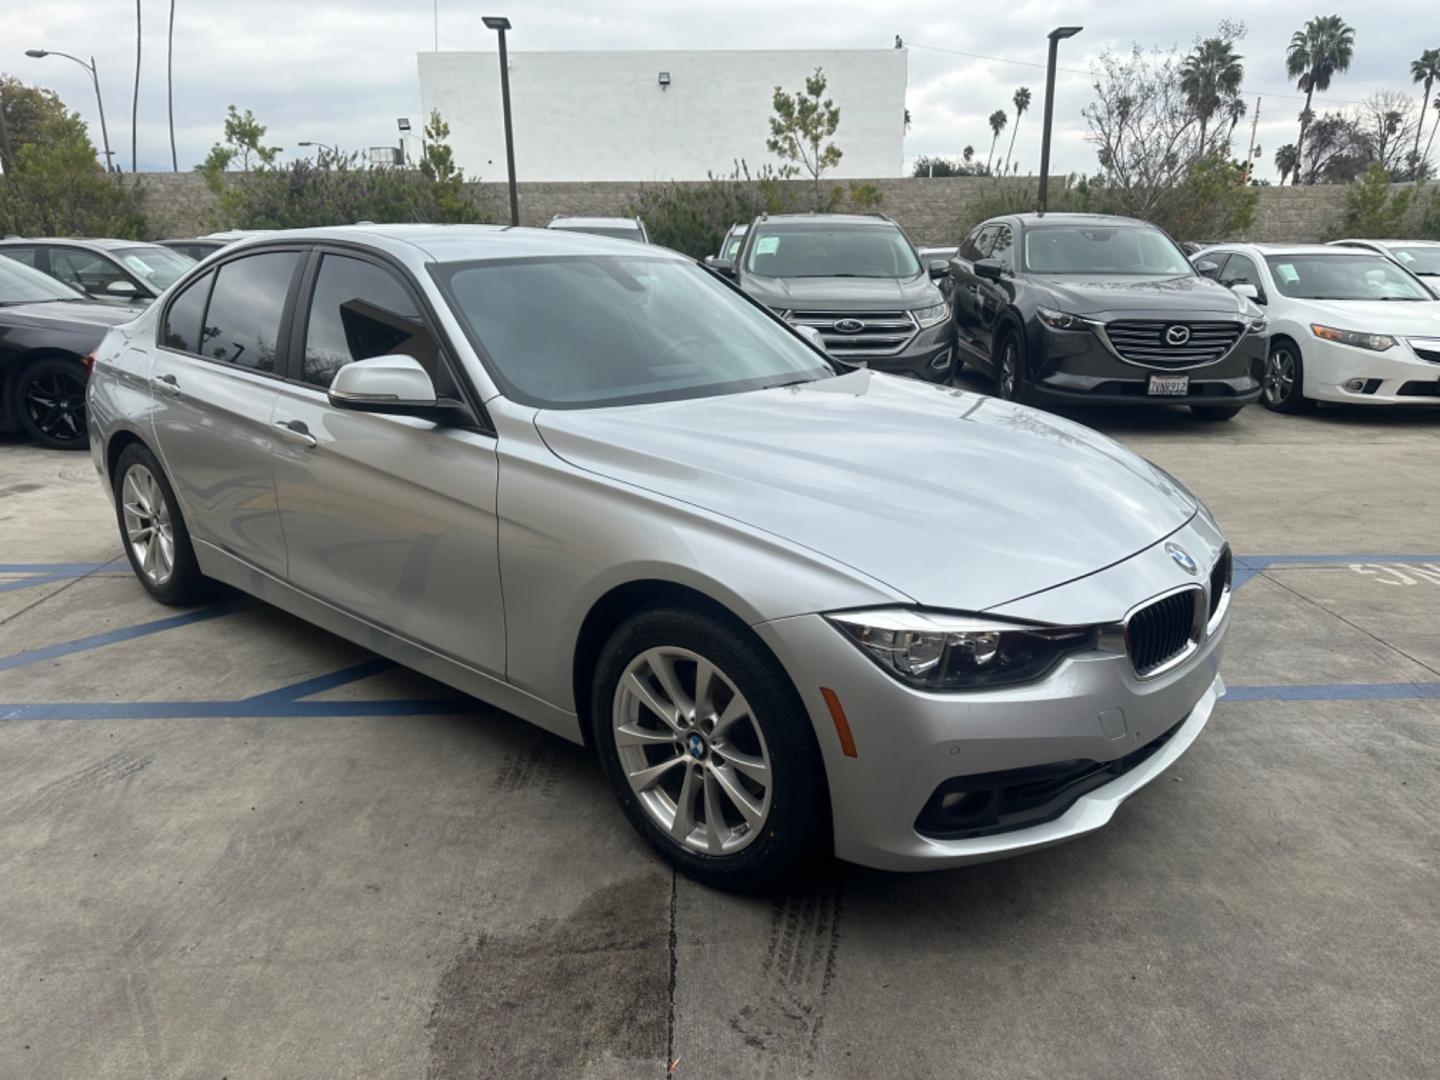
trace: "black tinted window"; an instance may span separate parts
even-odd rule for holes
[[[32,247],[25,247],[11,246],[0,249],[0,254],[4,256],[32,267],[36,265],[36,249]]]
[[[351,361],[395,354],[411,356],[425,367],[441,396],[448,396],[437,341],[398,279],[390,272],[365,260],[326,254],[322,261],[312,300],[306,336],[303,377],[308,382],[328,387],[338,369]]]
[[[245,257],[225,264],[219,270],[205,318],[201,354],[207,357],[266,372],[275,370],[282,311],[300,255],[294,252],[276,252]]]
[[[207,274],[188,285],[178,293],[168,308],[163,329],[162,342],[166,347],[190,353],[199,353],[201,321],[214,274]]]
[[[1012,230],[1009,226],[1001,225],[996,231],[992,247],[989,253],[989,257],[996,259],[1007,269],[1013,269],[1014,264],[1013,249],[1013,237]]]
[[[1217,275],[1217,279],[1222,285],[1231,286],[1238,284],[1250,284],[1263,291],[1263,285],[1257,268],[1248,256],[1233,254],[1225,264],[1223,270]]]

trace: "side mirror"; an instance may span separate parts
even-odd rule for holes
[[[973,263],[973,270],[978,277],[997,281],[1001,279],[1003,267],[999,260],[992,258],[983,258]]]
[[[792,327],[798,335],[804,338],[816,349],[822,353],[828,354],[823,337],[817,328],[807,325],[797,325]]]
[[[1197,272],[1205,277],[1213,279],[1220,269],[1220,265],[1210,260],[1202,260],[1195,261],[1194,266]]]
[[[928,265],[928,269],[929,277],[933,280],[938,280],[947,277],[949,273],[949,263],[948,259],[931,259]]]
[[[711,269],[727,277],[734,278],[736,274],[735,260],[716,256],[706,256],[705,262]]]
[[[1238,296],[1248,299],[1257,303],[1263,303],[1260,293],[1257,287],[1252,284],[1246,283],[1238,283],[1230,287],[1232,291]]]
[[[108,295],[117,296],[132,297],[138,294],[139,289],[133,282],[123,279],[117,279],[112,281],[106,286],[105,291]]]
[[[328,391],[328,400],[337,408],[375,413],[418,416],[429,419],[442,420],[464,406],[458,400],[437,398],[430,376],[414,358],[402,355],[389,355],[351,362],[341,367],[334,377]]]

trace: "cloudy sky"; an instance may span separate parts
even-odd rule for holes
[[[956,154],[969,143],[983,156],[988,146],[987,114],[1008,104],[1015,87],[1029,85],[1036,101],[1017,133],[1016,155],[1024,172],[1037,167],[1046,32],[1055,25],[1080,23],[1085,32],[1062,45],[1053,158],[1059,171],[1095,170],[1080,111],[1090,96],[1089,64],[1105,49],[1128,50],[1132,44],[1187,47],[1223,19],[1245,19],[1246,94],[1263,96],[1258,141],[1265,150],[1265,174],[1273,148],[1294,138],[1301,100],[1284,75],[1284,53],[1290,34],[1317,11],[1314,1],[1118,3],[1113,0],[1004,0],[1000,3],[876,0],[494,0],[494,12],[512,18],[511,50],[646,48],[884,48],[899,34],[910,47],[908,105],[914,119],[905,154]],[[394,141],[396,116],[419,117],[416,51],[440,49],[491,49],[495,36],[480,25],[488,0],[176,0],[174,59],[176,137],[180,168],[192,167],[219,137],[227,104],[251,108],[270,129],[268,139],[296,155],[303,139],[357,148]],[[136,12],[134,0],[5,0],[0,7],[0,71],[50,86],[83,115],[100,143],[94,100],[86,71],[61,58],[29,59],[24,49],[42,47],[96,57],[116,159],[129,168]],[[1331,0],[1322,13],[1339,12],[1357,31],[1352,72],[1335,80],[1324,106],[1356,103],[1377,89],[1412,91],[1407,65],[1425,47],[1440,47],[1440,18],[1432,0]],[[170,168],[165,101],[168,0],[141,0],[143,25],[137,153],[141,170]]]

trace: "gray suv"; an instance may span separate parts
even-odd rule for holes
[[[890,373],[947,383],[952,373],[954,336],[950,307],[931,278],[947,272],[943,261],[927,268],[900,227],[884,215],[805,214],[760,216],[751,224],[737,258],[711,260],[713,268],[734,278],[741,289],[797,327],[813,327],[831,356]]]

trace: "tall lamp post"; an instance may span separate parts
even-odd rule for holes
[[[53,55],[70,59],[86,69],[91,76],[96,95],[105,153],[107,171],[113,171],[113,155],[110,147],[97,71],[93,56],[88,63],[70,54],[53,50],[29,49],[24,55],[33,58],[43,58]]]
[[[338,152],[336,147],[316,141],[299,141],[297,145],[304,148],[315,147],[329,154],[333,157],[338,156]]]
[[[512,226],[518,226],[520,222],[514,158],[506,40],[506,31],[512,27],[507,17],[482,17],[483,24],[488,28],[497,31],[498,37],[502,100],[509,187],[509,195]]]
[[[1054,90],[1056,73],[1058,41],[1077,35],[1084,27],[1066,26],[1053,29],[1048,36],[1049,42],[1043,123],[1041,160],[1038,199],[1038,211],[1043,214],[1047,206],[1048,183]]]

